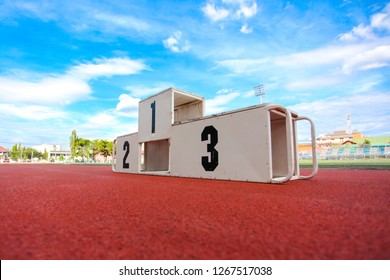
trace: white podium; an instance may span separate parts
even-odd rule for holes
[[[318,168],[316,156],[315,131],[314,124],[309,118],[300,116],[280,105],[270,104],[259,105],[209,116],[204,116],[204,98],[178,89],[170,88],[158,94],[141,101],[139,105],[139,132],[117,137],[113,146],[113,171],[117,172],[214,179],[274,183],[282,183],[292,179],[307,179],[313,177],[317,172]],[[313,167],[311,174],[307,176],[300,175],[297,152],[297,121],[306,120],[311,124]]]

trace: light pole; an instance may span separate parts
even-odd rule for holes
[[[262,101],[262,96],[266,94],[265,88],[263,84],[261,84],[259,85],[254,87],[254,90],[255,96],[260,96],[260,104],[264,103]]]

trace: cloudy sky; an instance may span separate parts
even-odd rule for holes
[[[0,0],[0,145],[10,148],[15,143],[30,146],[46,143],[61,144],[66,148],[71,131],[75,129],[80,137],[112,139],[119,135],[137,131],[138,101],[169,87],[175,87],[206,97],[206,113],[210,114],[258,104],[260,100],[253,95],[253,87],[264,83],[267,93],[263,101],[281,104],[301,114],[314,118],[318,134],[346,129],[346,113],[351,115],[352,127],[369,136],[390,135],[390,2],[357,0],[289,1],[232,0],[168,1],[118,0],[114,1]],[[300,140],[308,140],[303,128]]]

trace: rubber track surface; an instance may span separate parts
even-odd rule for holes
[[[356,170],[322,169],[316,177],[307,181],[291,181],[283,185],[191,179],[113,173],[109,167],[64,165],[17,165],[5,164],[0,166],[0,259],[7,259],[390,259],[390,172],[385,170]]]

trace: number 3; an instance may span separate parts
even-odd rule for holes
[[[201,135],[201,140],[204,141],[208,140],[208,135],[210,135],[210,141],[208,145],[207,143],[207,150],[210,154],[210,156],[203,156],[201,159],[202,165],[206,172],[207,171],[214,171],[218,165],[218,152],[215,148],[218,142],[218,131],[212,126],[206,126],[203,131]]]

